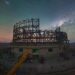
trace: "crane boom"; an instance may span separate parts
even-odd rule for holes
[[[15,75],[17,70],[21,67],[23,63],[27,58],[29,54],[31,49],[25,49],[25,51],[24,51],[19,59],[19,60],[12,68],[7,74],[8,75]]]

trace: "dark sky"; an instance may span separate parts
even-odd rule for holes
[[[75,41],[75,29],[74,31],[75,27],[75,0],[0,0],[0,41],[10,41],[12,39],[13,25],[17,22],[27,18],[40,18],[40,20],[41,24],[40,24],[42,29],[49,29],[57,26],[61,26],[62,29],[68,33],[69,38],[71,41]]]

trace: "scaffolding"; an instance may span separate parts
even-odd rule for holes
[[[35,44],[40,43],[63,43],[61,42],[66,43],[68,43],[67,33],[65,32],[60,31],[60,27],[56,28],[56,30],[41,30],[40,27],[40,21],[37,17],[37,19],[31,18],[33,19],[28,19],[20,21],[14,25],[13,32],[13,42],[17,43],[21,42],[19,43],[27,43],[25,44],[30,43],[37,43]]]

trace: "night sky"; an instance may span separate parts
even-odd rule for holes
[[[0,0],[0,42],[8,42],[12,40],[13,32],[13,25],[17,22],[23,20],[27,18],[39,18],[40,20],[41,29],[51,29],[51,28],[53,29],[54,27],[61,26],[62,30],[67,32],[68,33],[69,41],[70,39],[72,43],[73,42],[75,41],[75,0]]]

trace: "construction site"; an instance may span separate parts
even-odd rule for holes
[[[63,31],[62,32],[60,27],[58,27],[54,30],[42,30],[40,27],[40,20],[37,18],[30,18],[32,19],[28,19],[17,22],[19,23],[14,24],[13,31],[13,40],[10,44],[10,57],[12,52],[13,54],[13,59],[15,60],[9,62],[10,61],[6,60],[8,61],[10,65],[10,66],[6,72],[6,75],[49,75],[51,74],[56,75],[56,72],[59,72],[64,71],[71,68],[75,67],[75,61],[72,56],[74,52],[70,52],[70,47],[68,37],[66,32]]]
[[[67,35],[67,33],[60,30],[60,27],[56,28],[56,30],[41,30],[40,27],[40,23],[39,19],[35,19],[31,18],[33,19],[27,19],[19,22],[14,25],[13,32],[13,45],[12,45],[14,49],[13,50],[13,51],[17,51],[17,53],[21,53],[19,51],[20,48],[23,52],[26,48],[30,48],[38,51],[43,51],[38,53],[45,53],[43,52],[48,51],[48,49],[53,50],[54,48],[55,51],[52,52],[58,51],[57,50],[55,49],[59,49],[57,48],[62,47],[61,50],[58,50],[60,51],[62,51],[62,49],[66,48],[68,46],[69,42]],[[44,51],[44,49],[47,49],[47,50]]]

